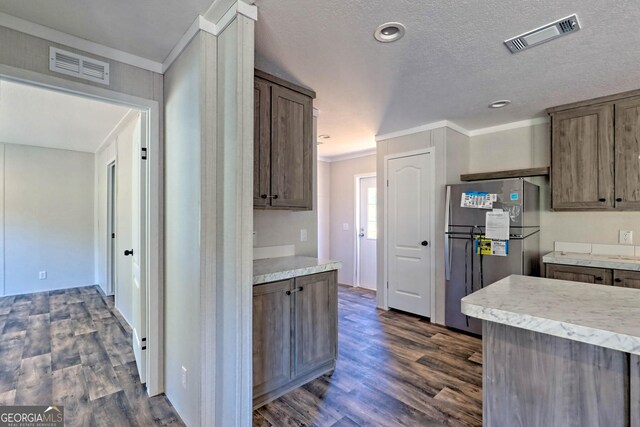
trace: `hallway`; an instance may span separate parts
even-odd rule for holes
[[[172,406],[164,395],[148,398],[144,386],[140,383],[131,344],[131,330],[114,307],[114,299],[103,295],[97,286],[69,289],[0,298],[0,405],[63,405],[65,414],[65,426],[129,426],[179,426],[183,425]]]

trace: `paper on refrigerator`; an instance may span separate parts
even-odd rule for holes
[[[485,234],[486,238],[498,240],[509,240],[509,232],[510,220],[509,213],[504,211],[501,209],[495,209],[490,212],[486,212]]]

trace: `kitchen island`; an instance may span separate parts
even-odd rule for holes
[[[635,289],[620,288],[514,275],[501,280],[462,299],[462,313],[483,320],[483,425],[488,426],[640,426],[640,292]]]
[[[253,313],[253,403],[256,408],[334,369],[337,358],[337,271],[341,266],[340,262],[300,256],[284,257],[254,260]]]

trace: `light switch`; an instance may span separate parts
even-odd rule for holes
[[[308,239],[307,229],[301,229],[300,232],[300,241],[302,242],[306,242]]]

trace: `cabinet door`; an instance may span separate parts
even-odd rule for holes
[[[614,183],[613,116],[613,105],[600,105],[555,113],[552,117],[552,207],[557,210],[609,209],[614,207],[614,196],[613,187]]]
[[[612,271],[608,269],[595,268],[589,267],[574,266],[555,264],[546,264],[546,278],[572,281],[604,285],[612,285]]]
[[[299,93],[273,84],[271,104],[271,187],[272,193],[271,206],[298,209],[312,209],[312,160],[313,152],[312,129],[312,99]]]
[[[295,278],[295,287],[300,290],[295,293],[294,319],[294,368],[295,376],[302,375],[336,359],[337,355],[337,287],[336,272],[334,271]]]
[[[615,205],[617,209],[626,210],[640,210],[640,98],[634,98],[630,100],[615,103]]]
[[[254,286],[253,291],[253,388],[254,398],[275,389],[291,380],[291,305],[292,297],[286,293],[292,288],[293,280],[289,280]]]
[[[270,113],[271,109],[270,102],[270,97],[271,85],[266,81],[256,78],[254,81],[254,167],[253,190],[254,207],[264,207],[269,204],[270,186]]]
[[[640,289],[640,272],[635,271],[619,270],[614,270],[613,273],[614,280],[613,282],[614,286],[624,287],[629,288]]]

